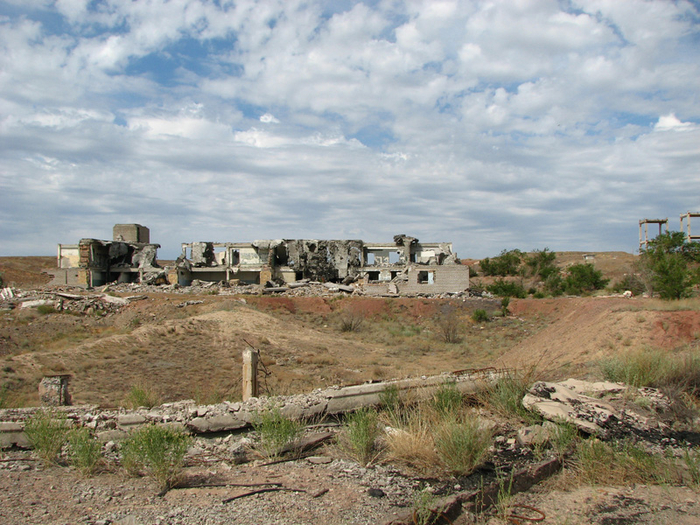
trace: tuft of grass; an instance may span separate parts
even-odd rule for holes
[[[346,310],[341,314],[339,319],[341,332],[358,332],[361,328],[364,321],[364,316],[360,311]]]
[[[442,509],[438,508],[438,498],[432,493],[426,489],[415,494],[413,502],[413,522],[417,525],[432,525],[437,523],[441,519]]]
[[[556,455],[561,458],[568,454],[577,443],[579,438],[578,430],[572,423],[565,421],[559,421],[556,425],[552,433],[551,441],[552,448]]]
[[[524,420],[529,423],[533,423],[539,421],[539,417],[525,408],[522,404],[522,400],[529,388],[530,384],[530,380],[528,376],[522,376],[516,373],[507,373],[492,384],[487,384],[479,396],[482,403],[492,408],[495,412],[507,417],[515,417]]]
[[[39,305],[37,308],[37,312],[42,315],[46,315],[50,314],[57,313],[57,311],[54,307],[53,305]]]
[[[460,334],[461,330],[461,322],[457,314],[453,309],[438,318],[437,323],[437,331],[440,338],[443,342],[451,344],[460,342],[461,338]]]
[[[600,362],[601,371],[605,379],[614,382],[621,382],[636,387],[645,387],[659,384],[663,376],[667,357],[660,351],[656,350],[644,349],[605,359]]]
[[[136,409],[140,407],[152,408],[153,407],[161,404],[161,398],[156,392],[146,386],[138,385],[133,385],[125,398],[124,403],[127,408]]]
[[[44,410],[40,410],[33,415],[25,424],[24,431],[37,454],[45,465],[49,466],[58,464],[61,451],[67,440],[69,432],[69,424],[67,418],[62,414],[52,411]]]
[[[462,407],[464,399],[462,392],[460,392],[455,383],[452,381],[440,385],[436,390],[431,400],[431,403],[434,409],[438,412],[445,415],[456,415]]]
[[[161,491],[166,491],[175,486],[181,477],[184,464],[184,457],[192,440],[191,436],[184,431],[176,428],[158,425],[148,425],[133,433],[123,444],[121,448],[121,458],[123,467],[132,475],[147,474],[157,482]]]
[[[591,485],[617,485],[633,483],[652,483],[656,484],[675,483],[680,481],[679,471],[673,460],[659,455],[654,455],[628,442],[624,442],[613,445],[595,439],[581,440],[575,448],[573,459],[575,480],[581,483]]]
[[[470,474],[485,461],[492,441],[492,433],[481,426],[479,419],[475,417],[468,417],[461,421],[453,420],[447,420],[441,423],[437,428],[434,435],[434,440],[436,451],[446,470],[451,474],[465,476]]]
[[[360,463],[362,466],[366,466],[372,462],[378,455],[375,445],[375,441],[379,434],[378,423],[378,413],[374,408],[368,407],[364,407],[348,415],[346,418],[344,427],[340,434],[338,442],[343,452]]]
[[[282,415],[279,407],[274,407],[257,413],[252,424],[255,431],[257,431],[260,439],[257,448],[265,457],[270,458],[278,457],[286,446],[291,445],[297,440],[301,433],[302,429],[302,425],[299,421],[294,421]]]
[[[698,449],[690,450],[685,449],[682,459],[687,471],[688,482],[696,491],[700,486],[700,452]]]
[[[392,460],[423,472],[433,473],[440,464],[440,461],[434,446],[433,432],[435,428],[434,419],[435,412],[431,410],[426,410],[425,406],[418,405],[403,409],[400,417],[386,413],[389,419],[389,424],[393,426],[386,436],[387,456]]]
[[[69,453],[69,457],[71,462],[79,471],[83,476],[91,476],[97,469],[101,460],[101,445],[95,438],[92,431],[84,427],[72,429],[68,435]]]

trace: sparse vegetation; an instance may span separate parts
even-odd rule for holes
[[[485,258],[481,260],[480,265],[482,272],[485,276],[499,276],[518,275],[521,262],[523,258],[523,253],[518,249],[508,251],[504,249],[499,256],[491,258]]]
[[[53,305],[46,304],[42,304],[42,305],[37,306],[36,311],[41,315],[46,315],[50,314],[57,313],[57,311]]]
[[[472,316],[472,320],[477,323],[483,323],[487,322],[491,319],[485,309],[477,309],[473,312]]]
[[[588,294],[604,288],[610,280],[602,278],[602,272],[589,263],[571,265],[567,270],[567,274],[562,284],[565,292],[570,295],[577,295]]]
[[[259,412],[255,417],[253,423],[253,428],[259,433],[259,444],[255,447],[262,455],[268,458],[278,457],[282,452],[283,448],[294,443],[300,435],[302,430],[302,424],[283,416],[279,408],[276,407]]]
[[[378,423],[378,415],[376,409],[369,407],[364,407],[348,415],[345,420],[345,424],[338,438],[338,442],[341,449],[345,454],[354,459],[363,466],[369,465],[379,454],[375,448],[375,441],[379,434]]]
[[[461,338],[460,336],[461,322],[455,309],[451,309],[439,317],[437,323],[438,334],[443,342],[452,344],[460,342]]]
[[[503,297],[510,297],[523,298],[527,297],[527,293],[522,283],[515,281],[508,281],[501,279],[497,279],[493,284],[487,286],[487,290],[492,294]]]
[[[453,419],[443,421],[437,428],[434,435],[434,442],[437,453],[447,472],[454,475],[467,475],[474,471],[486,458],[492,439],[491,432],[483,427],[477,417],[469,416],[461,420]]]
[[[419,492],[414,496],[413,507],[413,520],[416,525],[431,525],[437,523],[443,510],[438,508],[438,498],[427,489]]]
[[[341,332],[358,332],[361,328],[364,321],[364,316],[360,311],[350,310],[346,310],[341,314],[339,319]]]
[[[463,401],[463,395],[458,389],[454,382],[446,382],[437,388],[432,398],[431,403],[434,409],[439,413],[443,415],[452,415],[456,416],[462,407]]]
[[[176,428],[158,425],[148,425],[133,433],[123,444],[121,450],[121,458],[123,467],[132,475],[146,474],[156,480],[161,490],[165,491],[173,487],[179,481],[184,463],[184,458],[192,439],[185,431]]]
[[[43,463],[49,466],[57,464],[63,447],[67,441],[70,429],[68,421],[64,415],[54,411],[44,410],[40,410],[27,420],[24,427],[25,432],[37,455],[39,456]]]
[[[491,384],[485,384],[479,395],[482,403],[492,408],[495,412],[507,417],[513,417],[524,420],[528,422],[535,422],[540,421],[538,417],[523,407],[522,400],[532,381],[529,374],[522,375],[516,372],[509,372],[502,376],[495,382]]]
[[[688,393],[695,394],[700,390],[700,352],[696,349],[689,349],[683,352],[671,353],[649,348],[644,348],[602,360],[600,365],[603,376],[610,381],[622,382],[637,387],[653,386],[659,388],[671,387]]]
[[[141,407],[151,408],[161,404],[160,396],[153,390],[149,387],[141,385],[133,385],[129,391],[124,401],[125,406],[128,408],[135,409]]]
[[[92,431],[84,427],[72,429],[68,434],[69,456],[72,465],[76,467],[84,476],[89,476],[93,474],[99,466],[101,459],[101,445],[95,438]]]

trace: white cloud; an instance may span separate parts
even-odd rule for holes
[[[695,127],[692,123],[688,122],[682,122],[677,118],[675,114],[671,113],[671,114],[665,116],[661,116],[656,124],[655,123],[654,129],[657,131],[663,131],[674,130],[678,131],[683,130],[687,130],[691,129]]]
[[[201,239],[237,240],[284,236],[389,238],[400,230],[424,239],[453,240],[463,256],[493,255],[506,247],[568,249],[635,249],[635,222],[644,215],[670,216],[695,206],[700,183],[697,179],[700,59],[691,2],[592,0],[564,3],[553,0],[521,0],[514,2],[434,1],[364,3],[296,0],[255,1],[151,0],[142,2],[59,0],[26,5],[18,1],[0,23],[0,239],[6,254],[36,249],[49,254],[61,235],[108,236],[112,223],[127,220],[149,224],[156,239],[171,256],[181,241]],[[35,217],[19,221],[25,209],[39,209]],[[659,177],[664,176],[664,193],[656,190]],[[90,226],[74,227],[86,216]]]
[[[278,124],[281,122],[273,115],[269,113],[264,114],[260,116],[260,121],[264,123],[271,123]]]

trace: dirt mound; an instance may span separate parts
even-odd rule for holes
[[[700,301],[696,300],[685,303],[665,303],[655,300],[640,298],[600,297],[596,298],[583,298],[529,299],[513,301],[511,308],[513,314],[528,317],[544,316],[549,319],[547,326],[536,334],[516,344],[498,360],[498,364],[520,368],[535,366],[547,375],[562,377],[566,375],[587,375],[592,365],[601,359],[629,350],[651,347],[672,351],[700,340],[700,315],[697,310],[700,305]],[[681,307],[680,311],[666,310],[666,308]]]

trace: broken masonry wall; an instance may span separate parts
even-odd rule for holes
[[[303,277],[318,281],[331,282],[342,280],[349,276],[356,276],[363,263],[363,242],[359,240],[286,240],[287,254],[287,265]]]
[[[417,294],[424,293],[428,294],[458,292],[468,290],[470,285],[469,280],[469,267],[465,265],[452,264],[454,265],[412,265],[408,268],[407,275],[407,279],[403,282],[397,283],[398,289],[400,294]]]
[[[214,247],[214,243],[210,242],[193,242],[191,245],[191,261],[193,266],[198,267],[207,267],[215,265]]]

